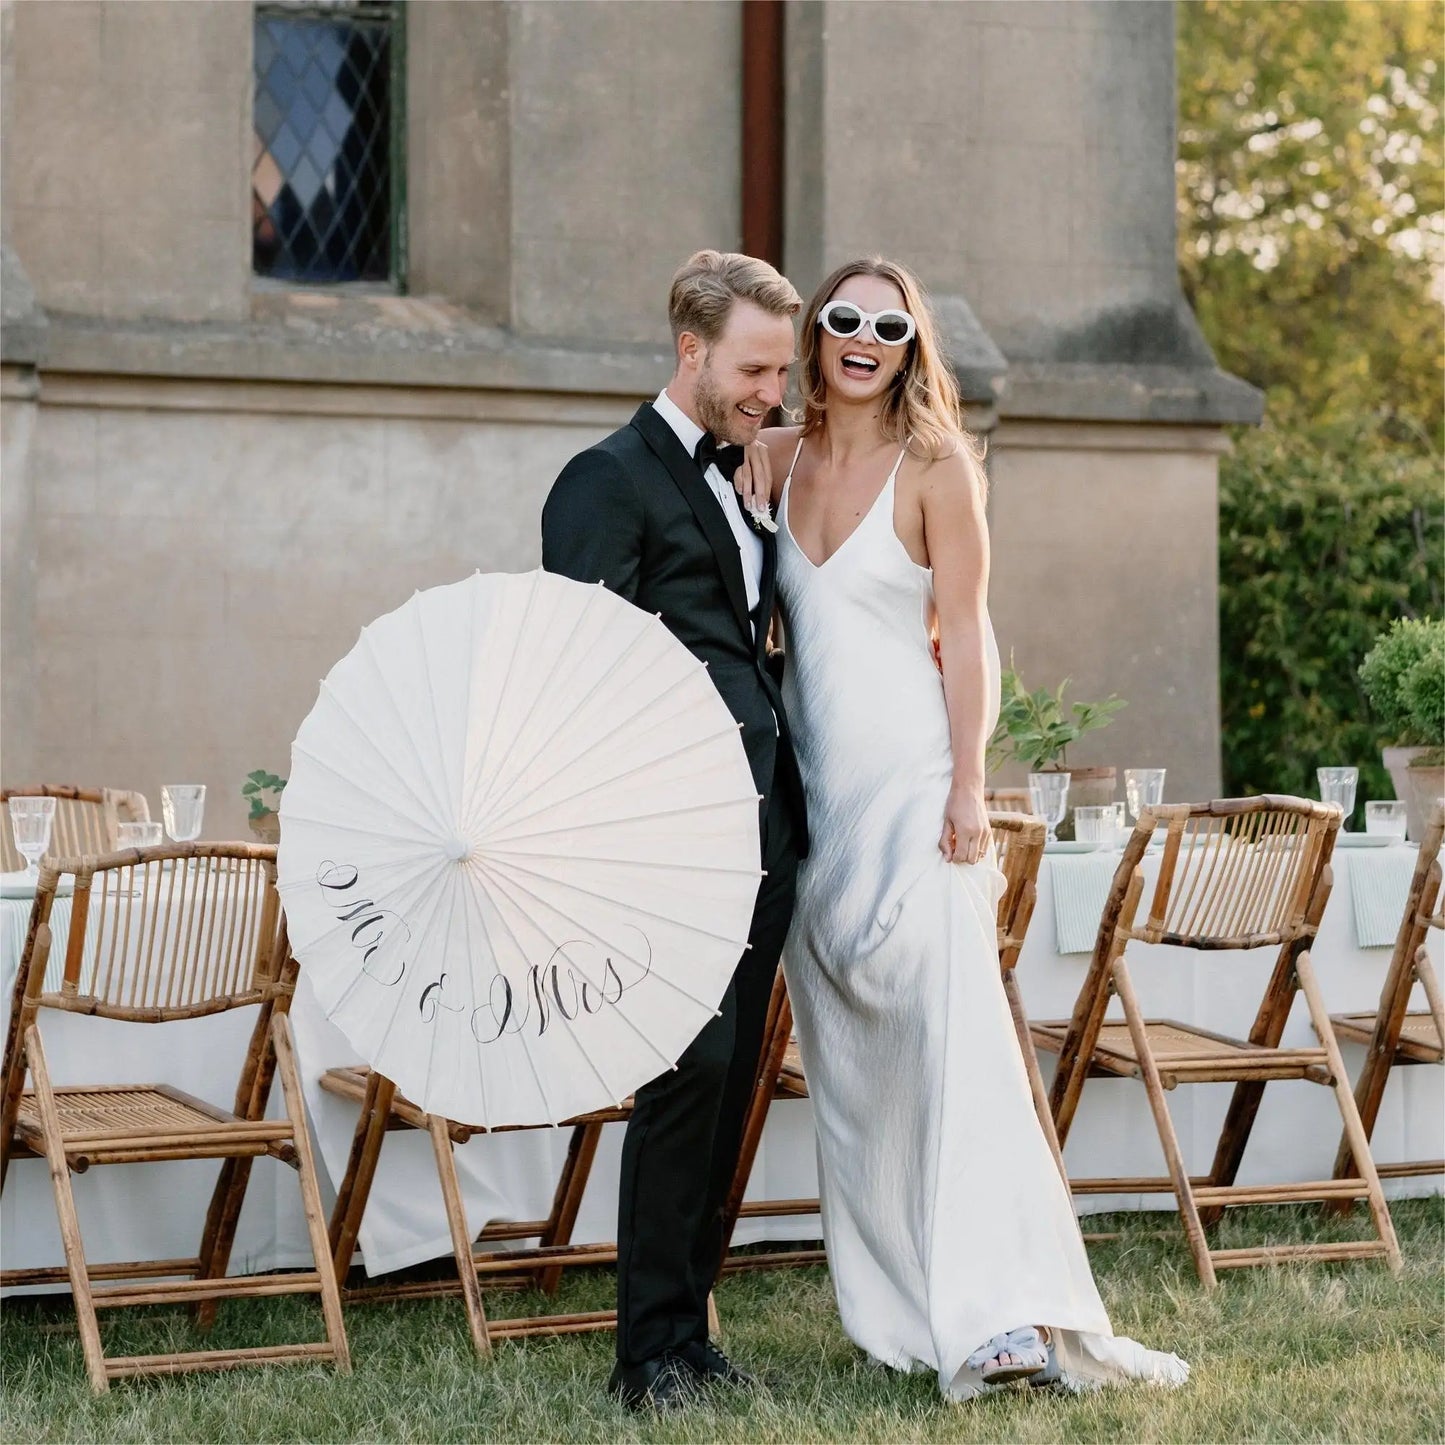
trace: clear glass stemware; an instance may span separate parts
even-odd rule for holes
[[[166,834],[176,843],[195,841],[201,834],[206,790],[205,785],[191,784],[171,784],[162,787],[162,809]]]
[[[1347,831],[1354,811],[1358,779],[1358,769],[1354,767],[1335,766],[1316,768],[1321,800],[1326,803],[1339,803],[1343,813],[1341,831]]]
[[[1125,790],[1128,813],[1132,821],[1136,822],[1145,808],[1161,803],[1166,773],[1165,768],[1132,768],[1125,770]]]
[[[1032,811],[1047,824],[1047,843],[1057,843],[1057,828],[1066,814],[1070,775],[1066,772],[1041,772],[1028,774],[1028,781]]]
[[[57,800],[52,797],[19,796],[8,799],[8,808],[13,839],[17,850],[26,860],[26,872],[32,879],[38,877],[38,863],[49,847]]]

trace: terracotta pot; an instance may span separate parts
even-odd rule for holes
[[[1404,795],[1407,811],[1407,838],[1418,843],[1423,837],[1434,808],[1445,802],[1445,765],[1424,766],[1417,764],[1407,767],[1407,790]]]
[[[248,823],[251,831],[262,844],[278,844],[280,835],[279,814],[269,811],[259,816],[249,816]]]
[[[1077,806],[1102,806],[1114,801],[1117,783],[1117,771],[1115,767],[1069,768],[1070,782],[1066,815],[1058,830],[1060,840],[1071,840],[1075,837],[1073,813]]]
[[[1414,800],[1414,789],[1411,779],[1411,762],[1429,751],[1425,746],[1395,746],[1382,749],[1382,761],[1392,780],[1396,798],[1405,802],[1407,809],[1407,838],[1417,842],[1422,838],[1428,815],[1428,800],[1423,809]]]

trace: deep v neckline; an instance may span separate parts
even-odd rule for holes
[[[902,448],[880,490],[862,516],[839,545],[821,562],[814,562],[793,533],[790,520],[790,493],[797,462],[801,454],[803,439],[801,436],[785,481],[780,502],[781,519],[788,538],[797,552],[814,572],[822,572],[847,548],[876,512],[884,496],[890,492],[907,451],[907,444]],[[890,516],[890,530],[895,530]]]

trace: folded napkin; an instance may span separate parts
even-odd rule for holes
[[[1049,856],[1045,860],[1051,870],[1056,934],[1056,950],[1059,954],[1086,953],[1093,949],[1101,917],[1118,864],[1120,855],[1115,852]]]
[[[1375,851],[1353,850],[1348,854],[1348,872],[1353,909],[1356,946],[1362,948],[1393,946],[1399,930],[1418,854],[1414,848],[1396,846]],[[1337,870],[1341,855],[1335,854]]]

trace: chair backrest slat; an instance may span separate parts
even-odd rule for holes
[[[103,855],[117,846],[116,825],[122,821],[149,821],[149,807],[143,794],[127,790],[107,788],[88,789],[66,784],[40,784],[0,790],[0,805],[8,804],[9,798],[30,796],[53,797],[57,802],[47,857],[71,857]],[[0,871],[17,871],[25,866],[25,861],[15,848],[6,809],[0,808],[0,848]]]
[[[42,867],[76,874],[76,888],[64,986],[59,993],[41,992],[40,1005],[79,1008],[104,1016],[158,1018],[197,1016],[274,995],[280,975],[281,911],[274,897],[274,847],[245,844],[194,844],[125,851],[98,858],[56,859]]]
[[[1042,820],[1024,813],[990,811],[989,818],[999,856],[999,865],[1006,878],[1006,886],[998,907],[997,930],[1001,966],[1006,969],[1013,966],[1021,949],[1022,937],[1033,909],[1036,880],[1046,837],[1046,828]]]
[[[1163,828],[1164,848],[1147,918],[1136,927],[1132,917],[1120,918],[1129,935],[1151,942],[1168,942],[1203,948],[1246,948],[1296,939],[1314,932],[1307,916],[1328,860],[1340,819],[1337,807],[1294,798],[1269,796],[1199,805],[1160,805],[1145,812],[1135,829],[1140,858],[1150,837]],[[1117,876],[1114,887],[1121,897],[1127,881]]]

